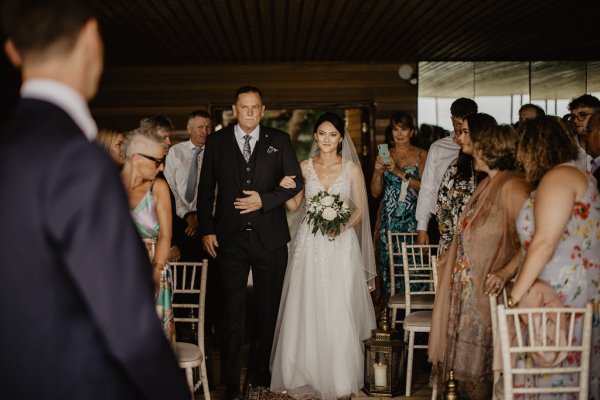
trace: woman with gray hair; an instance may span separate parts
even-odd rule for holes
[[[175,342],[175,333],[172,309],[172,279],[170,270],[167,264],[169,253],[172,231],[171,203],[168,185],[164,179],[157,178],[157,174],[164,170],[165,146],[163,139],[153,129],[139,128],[130,132],[126,136],[122,146],[125,163],[121,172],[121,177],[127,193],[132,217],[139,233],[146,246],[152,264],[157,308],[168,341],[174,346]]]

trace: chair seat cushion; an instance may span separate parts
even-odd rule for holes
[[[415,295],[411,297],[411,308],[432,308],[434,303],[435,295],[433,294],[426,294],[422,295]],[[405,293],[403,292],[401,293],[397,293],[390,297],[388,305],[390,307],[399,306],[397,305],[405,306]]]
[[[186,367],[182,364],[187,363],[200,365],[199,364],[203,356],[198,346],[193,344],[182,342],[176,342],[177,359],[181,367]],[[192,366],[191,364],[186,366]]]
[[[427,328],[431,326],[432,315],[432,311],[418,311],[412,313],[405,317],[403,323],[405,329],[416,328]]]

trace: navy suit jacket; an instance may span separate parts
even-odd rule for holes
[[[0,313],[4,322],[0,331],[0,352],[3,364],[0,376],[0,396],[5,399],[191,399],[185,379],[165,338],[155,311],[150,263],[131,220],[124,190],[113,162],[97,144],[90,143],[72,119],[59,107],[41,100],[22,99],[13,118],[5,127],[0,138],[0,262]]]
[[[259,141],[253,150],[256,154],[254,179],[251,184],[251,189],[260,193],[263,208],[252,213],[254,228],[264,247],[268,249],[274,249],[285,245],[290,239],[284,205],[287,200],[302,190],[304,184],[301,171],[289,134],[280,130],[260,125]],[[230,126],[219,131],[207,138],[198,191],[198,214],[200,235],[216,234],[220,247],[227,245],[240,225],[240,210],[235,209],[234,202],[236,198],[243,197],[241,179],[239,175],[238,157],[239,147],[234,135],[234,127]],[[279,186],[280,179],[286,175],[295,176],[296,188],[291,190]],[[212,214],[215,197],[215,188],[217,189],[215,213],[214,218]]]

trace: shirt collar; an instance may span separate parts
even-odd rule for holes
[[[237,123],[234,127],[234,129],[235,135],[238,140],[239,141],[243,140],[243,137],[247,135],[246,134]],[[256,125],[258,126],[250,133],[250,135],[256,142],[259,140],[260,125]]]
[[[191,150],[195,149],[197,146],[192,143],[191,139],[183,143],[186,143],[186,147]],[[205,145],[204,145],[199,148],[204,149],[205,147]]]
[[[41,100],[49,102],[63,109],[83,132],[89,141],[93,141],[97,134],[97,127],[86,102],[79,92],[68,86],[60,82],[49,79],[33,78],[25,81],[21,88],[21,97],[26,98]]]

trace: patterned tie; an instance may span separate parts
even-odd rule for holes
[[[193,201],[196,190],[196,185],[198,170],[198,157],[204,149],[202,148],[194,147],[193,154],[189,171],[186,190],[184,196],[185,200],[189,203]]]
[[[248,162],[251,156],[251,148],[249,142],[252,137],[251,135],[245,135],[244,138],[245,142],[243,148],[243,155],[246,162]]]

